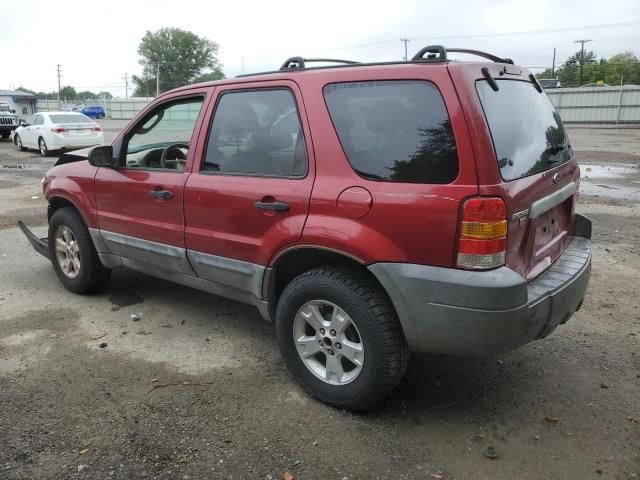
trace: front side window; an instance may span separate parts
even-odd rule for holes
[[[183,171],[186,163],[191,140],[197,119],[203,104],[204,97],[198,97],[185,100],[172,101],[159,107],[137,124],[128,135],[124,150],[126,168],[165,169]]]
[[[217,106],[208,139],[206,155],[202,168],[204,172],[262,176],[289,177],[303,177],[307,170],[306,147],[294,96],[288,89],[266,89],[261,90],[231,92],[222,94]]]
[[[372,180],[407,183],[450,183],[457,177],[459,168],[457,149],[450,120],[441,94],[432,83],[425,81],[370,81],[333,84],[324,87],[324,96],[333,123],[348,160],[355,172],[362,177]]]

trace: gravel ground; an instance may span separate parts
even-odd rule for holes
[[[496,358],[478,359],[414,355],[407,374],[397,390],[375,409],[361,415],[338,411],[309,398],[288,373],[278,353],[273,328],[250,307],[129,271],[116,271],[107,290],[85,298],[64,290],[45,259],[35,254],[14,224],[22,218],[43,235],[46,230],[45,206],[38,181],[54,159],[41,159],[34,153],[19,153],[6,141],[0,142],[0,413],[0,479],[147,478],[170,479],[231,478],[281,479],[288,470],[296,479],[590,479],[640,479],[640,310],[637,303],[640,279],[640,189],[640,129],[580,128],[569,131],[584,174],[578,210],[594,221],[593,274],[583,309],[550,337]],[[491,445],[499,457],[491,460],[484,454]],[[139,312],[141,320],[131,321],[130,314]]]

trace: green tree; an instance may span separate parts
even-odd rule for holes
[[[113,97],[113,96],[110,92],[104,91],[100,91],[100,92],[96,94],[96,97],[101,99],[104,98],[108,100],[112,99]]]
[[[213,72],[221,71],[221,65],[217,59],[218,44],[208,39],[178,28],[163,28],[154,32],[147,31],[139,44],[138,53],[141,58],[139,62],[143,67],[141,76],[133,76],[132,79],[135,86],[134,96],[144,96],[156,94],[155,82],[156,73],[159,68],[160,76],[160,93],[181,86],[191,84],[205,69],[209,69]]]
[[[224,73],[219,69],[214,70],[214,71],[200,75],[194,79],[192,83],[197,84],[195,83],[200,83],[224,79],[225,77]]]
[[[77,95],[79,98],[88,99],[92,99],[96,98],[96,94],[90,91],[81,91],[77,93]]]
[[[24,87],[21,86],[17,88],[16,91],[20,91],[26,93],[33,94],[31,95],[35,95],[38,94],[34,91]]]
[[[637,57],[630,52],[626,52],[614,55],[607,59],[603,58],[599,60],[594,52],[588,51],[581,58],[580,51],[573,55],[552,74],[551,69],[547,69],[536,76],[540,78],[559,78],[563,87],[574,87],[579,86],[579,65],[583,64],[583,84],[602,82],[612,85],[618,85],[622,79],[624,84],[640,84],[640,63]]]
[[[63,99],[71,100],[76,99],[78,95],[77,94],[76,89],[71,86],[67,85],[67,86],[62,87],[60,91],[60,98]]]

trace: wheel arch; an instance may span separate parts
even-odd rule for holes
[[[48,207],[47,211],[48,221],[50,222],[53,215],[56,211],[62,208],[66,207],[70,207],[76,210],[81,216],[86,225],[89,226],[87,219],[80,208],[71,200],[63,196],[59,195],[55,195],[48,199]]]
[[[271,314],[275,312],[278,300],[287,284],[299,275],[314,268],[333,265],[346,265],[367,275],[381,290],[388,297],[386,290],[376,277],[368,270],[365,261],[342,251],[316,246],[295,246],[279,253],[272,261],[263,280],[263,298],[269,301],[272,305]],[[393,303],[389,298],[389,304],[395,309]]]

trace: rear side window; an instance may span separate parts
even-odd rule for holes
[[[476,88],[483,107],[490,130],[502,178],[508,181],[542,172],[568,161],[574,156],[560,117],[546,94],[538,92],[531,82],[512,80],[495,80],[500,88],[494,92],[484,79],[476,82]]]
[[[305,142],[295,100],[292,92],[286,89],[264,89],[262,90],[230,92],[222,94],[216,109],[207,146],[206,155],[202,171],[240,175],[286,177],[304,177],[307,171],[307,162]]]
[[[348,160],[356,173],[366,179],[406,183],[450,183],[457,177],[459,166],[457,150],[451,124],[442,96],[432,83],[425,81],[370,81],[326,85],[324,89],[324,96],[334,125]]]

